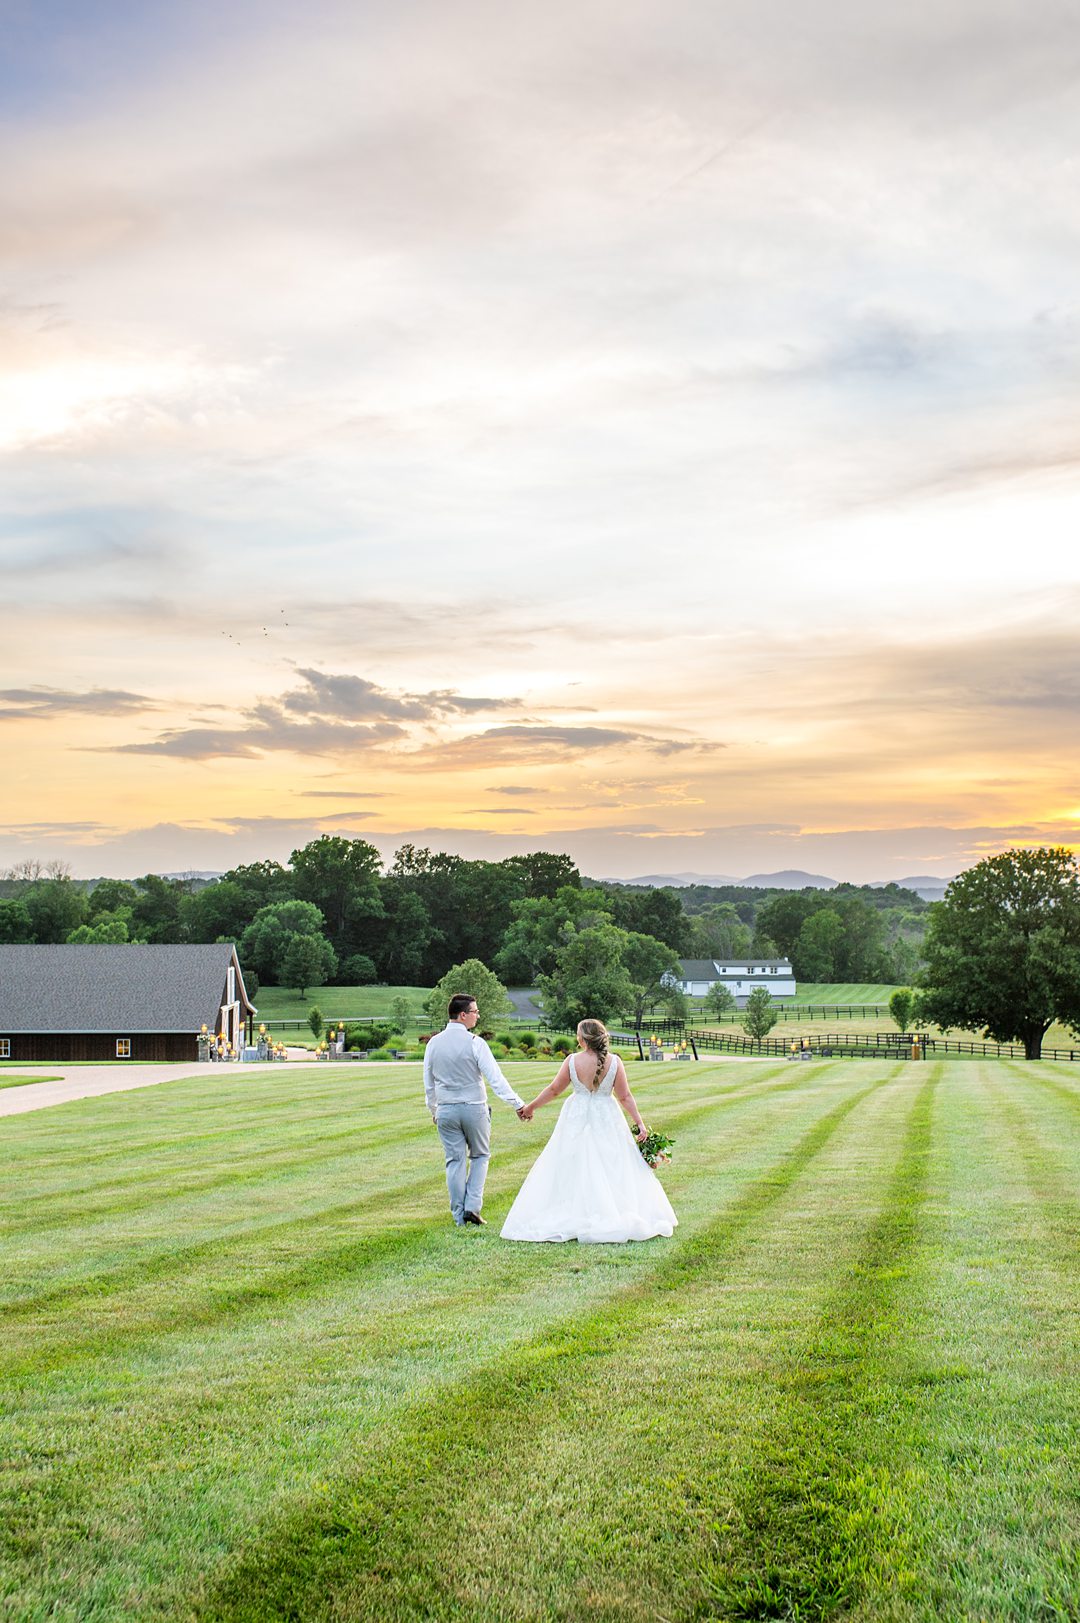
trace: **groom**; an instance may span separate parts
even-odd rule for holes
[[[455,1224],[483,1226],[485,1222],[480,1213],[490,1154],[490,1112],[484,1083],[485,1079],[498,1096],[514,1106],[522,1121],[525,1104],[509,1085],[484,1039],[471,1035],[479,1015],[475,997],[462,993],[451,997],[448,1007],[448,1022],[444,1030],[430,1039],[425,1049],[424,1072],[425,1101],[443,1143],[451,1213]]]

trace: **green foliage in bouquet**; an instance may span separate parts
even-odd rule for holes
[[[635,1142],[648,1165],[655,1169],[657,1165],[669,1163],[675,1140],[661,1133],[650,1131],[644,1139],[635,1138]]]

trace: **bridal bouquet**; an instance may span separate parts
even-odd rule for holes
[[[648,1165],[654,1169],[658,1166],[670,1162],[674,1142],[669,1136],[651,1130],[644,1139],[635,1137],[635,1142]]]

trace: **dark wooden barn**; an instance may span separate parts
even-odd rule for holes
[[[247,995],[235,949],[231,944],[189,945],[0,945],[0,1061],[197,1060],[198,1037],[203,1028],[239,1049],[256,1011]]]

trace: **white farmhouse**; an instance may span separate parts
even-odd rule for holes
[[[680,960],[681,977],[674,981],[686,995],[702,997],[718,982],[725,984],[734,996],[739,1007],[743,1007],[751,992],[762,985],[775,998],[796,995],[796,984],[791,961],[784,958],[764,960]]]

